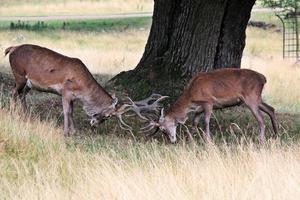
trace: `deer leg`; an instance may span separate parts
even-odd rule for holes
[[[66,136],[70,136],[70,116],[71,104],[71,100],[65,96],[63,96],[62,99],[63,106],[64,120],[64,135]]]
[[[203,107],[204,111],[205,131],[205,137],[207,142],[211,142],[212,141],[210,133],[210,126],[209,128],[211,114],[212,114],[213,105],[209,104],[204,104]]]
[[[266,113],[270,117],[274,133],[276,134],[274,135],[278,135],[278,127],[275,115],[275,111],[274,108],[267,104],[263,102],[261,102],[259,106],[259,109]]]
[[[12,93],[14,104],[15,102],[15,105],[19,98],[20,102],[21,101],[23,108],[27,107],[23,105],[23,101],[21,97],[23,93],[23,90],[26,84],[26,78],[25,80],[17,81],[16,82],[14,90],[13,88],[13,93]]]
[[[196,127],[198,126],[200,120],[201,114],[201,112],[196,112],[193,119],[193,126]]]
[[[20,99],[21,97],[21,102],[23,109],[27,111],[26,96],[31,89],[31,88],[26,85],[25,84],[25,88],[24,86]]]
[[[265,125],[262,113],[259,109],[259,106],[255,105],[248,105],[252,113],[255,117],[258,123],[259,123],[260,129],[260,142],[263,143],[264,143],[266,139],[265,138]]]
[[[71,131],[73,131],[74,133],[75,129],[73,117],[73,104],[74,104],[72,100],[70,103],[70,107],[69,111],[68,115],[69,113],[69,122]]]
[[[196,110],[195,111],[195,112],[192,124],[193,126],[192,134],[193,134],[197,132],[197,127],[199,123],[201,115],[203,111],[203,108],[201,106]]]
[[[192,129],[191,134],[192,136],[197,133],[197,127],[199,123],[201,115],[202,112],[195,112],[192,124]]]

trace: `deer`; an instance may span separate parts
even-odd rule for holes
[[[118,99],[115,95],[110,95],[95,79],[81,60],[77,58],[71,58],[44,47],[30,44],[25,44],[21,45],[8,47],[5,51],[5,56],[9,54],[9,60],[13,75],[15,79],[15,86],[12,93],[14,102],[20,99],[23,109],[27,110],[26,99],[26,94],[32,89],[42,92],[52,93],[62,96],[62,102],[64,121],[64,136],[70,136],[70,132],[75,132],[73,117],[73,105],[74,101],[80,101],[86,114],[90,119],[90,125],[93,127],[111,117],[116,116],[119,120],[119,124],[122,129],[131,131],[131,127],[123,121],[122,116],[125,112],[133,111],[142,117],[140,113],[144,108],[139,108],[132,106],[137,104],[128,97],[131,103],[122,105],[117,107]],[[165,98],[160,95],[156,95],[155,98],[150,98],[156,102],[147,105],[153,109],[158,106],[158,102]]]
[[[212,142],[210,130],[210,120],[213,110],[236,106],[244,104],[248,107],[258,122],[260,130],[259,137],[259,141],[264,144],[265,140],[265,124],[262,112],[266,113],[270,117],[274,133],[277,135],[278,131],[275,115],[275,109],[263,101],[261,96],[263,88],[266,82],[266,77],[258,72],[248,69],[226,68],[205,73],[201,72],[192,77],[177,100],[170,107],[164,115],[164,109],[161,110],[161,114],[158,121],[150,120],[149,124],[141,129],[141,132],[147,132],[157,127],[155,134],[159,129],[167,135],[171,143],[176,143],[176,129],[179,124],[185,124],[186,120],[188,119],[187,114],[191,112],[195,113],[193,120],[193,126],[197,127],[199,122],[201,113],[204,113],[204,119],[205,125],[204,138],[208,143]]]

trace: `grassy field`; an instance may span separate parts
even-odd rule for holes
[[[272,12],[255,12],[257,13],[253,14],[252,13],[251,20],[255,21],[259,21],[268,23],[269,24],[273,24],[279,26],[283,25],[282,24],[278,17]]]
[[[269,141],[264,147],[257,144],[258,127],[251,114],[243,108],[229,109],[215,112],[211,123],[216,145],[206,145],[202,143],[199,135],[195,136],[197,143],[186,143],[184,139],[184,128],[179,130],[180,141],[176,146],[163,143],[164,139],[160,135],[154,140],[146,142],[143,136],[136,133],[135,138],[120,130],[113,119],[103,124],[96,130],[91,130],[84,114],[79,107],[76,107],[76,124],[81,135],[65,139],[62,135],[62,121],[60,97],[33,92],[28,98],[32,111],[30,116],[25,116],[16,109],[9,106],[10,91],[13,86],[8,62],[8,58],[0,57],[0,108],[0,199],[297,199],[300,195],[300,146],[299,142],[300,130],[300,85],[300,68],[293,65],[293,61],[281,60],[281,34],[274,29],[264,30],[250,27],[247,31],[247,43],[242,63],[244,68],[254,69],[266,75],[268,80],[263,95],[264,100],[275,107],[280,128],[279,138]],[[9,29],[10,23],[0,23],[0,49],[2,53],[7,46],[25,43],[32,43],[48,47],[67,55],[80,58],[95,75],[98,81],[103,85],[112,76],[123,70],[133,69],[142,55],[149,31],[149,19],[134,21],[92,21],[85,23],[74,21],[62,30],[63,23],[50,22],[45,29]],[[130,120],[136,129],[140,126],[134,120]],[[267,128],[268,138],[271,134],[269,122]],[[31,22],[30,26],[34,26],[35,22]],[[82,31],[75,28],[82,27]]]
[[[0,11],[0,16],[35,16],[58,15],[83,15],[116,13],[135,12],[151,12],[153,9],[153,0],[121,0],[123,1],[115,0],[84,0],[86,1],[78,0],[55,0],[51,1],[47,0],[27,0],[23,1],[17,0],[1,0]]]
[[[12,30],[10,28],[10,22],[4,22],[0,23],[0,33],[1,37],[0,42],[0,47],[3,52],[7,46],[23,43],[29,43],[36,44],[57,50],[57,51],[70,56],[80,58],[89,68],[93,73],[110,74],[115,74],[123,70],[131,69],[135,66],[142,54],[149,30],[150,22],[151,22],[150,18],[132,18],[134,19],[118,20],[102,20],[80,21],[72,21],[60,22],[54,21],[45,23],[45,28],[33,28],[38,22],[28,22],[29,28],[21,26]],[[1,58],[0,61],[0,65],[4,66],[8,66],[7,59]],[[68,24],[63,28],[63,23]]]
[[[7,199],[143,199],[294,199],[300,195],[299,183],[300,179],[300,145],[296,142],[289,144],[281,144],[280,140],[270,142],[264,147],[258,146],[247,139],[237,145],[221,143],[216,146],[205,146],[189,144],[166,145],[155,142],[142,143],[111,135],[91,136],[85,135],[79,138],[63,139],[60,129],[55,128],[53,123],[42,122],[38,119],[22,117],[17,111],[0,110],[0,177],[0,199]]]

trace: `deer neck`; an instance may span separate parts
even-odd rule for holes
[[[81,100],[83,104],[83,108],[87,114],[88,116],[92,116],[96,114],[100,114],[104,112],[103,111],[109,108],[112,104],[113,99],[112,98],[98,83],[96,83],[94,84],[85,91],[86,95],[84,95],[81,99]]]
[[[189,110],[189,103],[188,98],[185,97],[185,95],[181,95],[177,100],[170,108],[166,115],[166,117],[172,118],[176,121],[182,123],[184,123],[185,122],[187,118],[187,114]]]

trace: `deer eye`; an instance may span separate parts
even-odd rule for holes
[[[92,118],[98,118],[99,116],[99,114],[96,114],[92,115]]]

